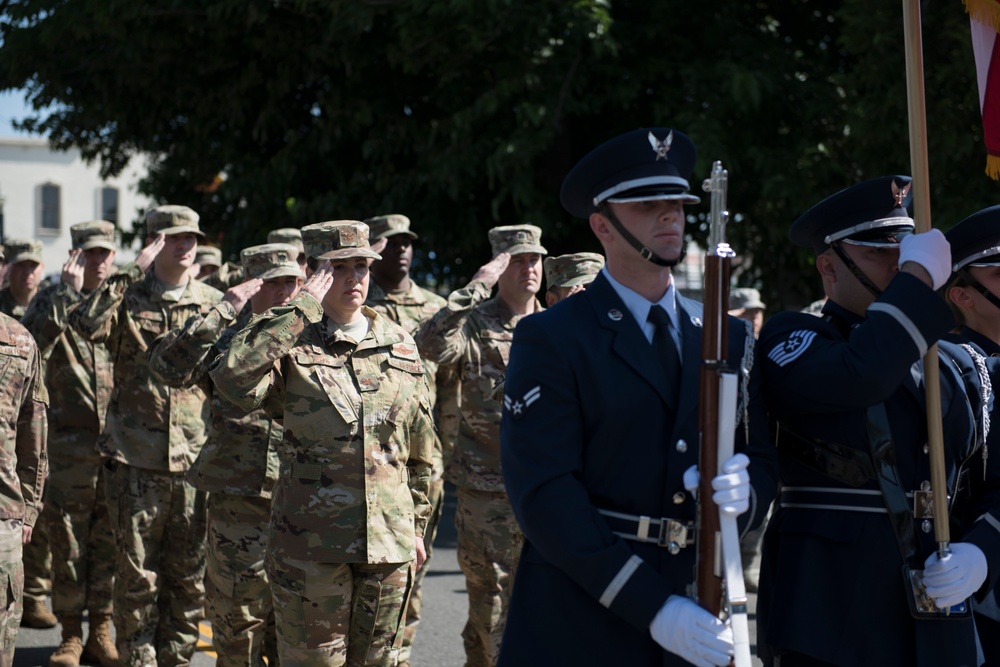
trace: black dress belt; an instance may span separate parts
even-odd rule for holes
[[[806,467],[833,480],[850,487],[860,487],[876,480],[870,452],[859,450],[814,438],[807,438],[799,435],[779,422],[776,426],[776,448],[781,455],[792,459]]]

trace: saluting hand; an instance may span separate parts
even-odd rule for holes
[[[222,300],[231,304],[237,313],[241,312],[251,297],[260,291],[263,281],[257,278],[252,278],[243,282],[228,289],[224,295]]]
[[[492,288],[497,282],[508,266],[512,255],[505,253],[500,253],[489,262],[481,267],[472,278],[473,281],[479,280],[485,283],[488,287]]]
[[[145,272],[149,270],[155,259],[163,248],[165,244],[165,239],[164,234],[160,233],[140,251],[135,261],[138,266]]]
[[[61,278],[61,282],[65,284],[77,293],[81,291],[84,280],[85,257],[82,249],[71,249],[69,252],[69,257],[62,267]]]
[[[301,287],[300,292],[308,293],[321,303],[329,290],[333,283],[333,269],[328,259],[318,266],[316,270]]]

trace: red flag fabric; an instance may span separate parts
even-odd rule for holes
[[[969,13],[973,47],[975,55],[981,111],[983,120],[984,140],[987,150],[987,160],[986,173],[994,180],[1000,179],[1000,39],[997,39],[1000,28],[1000,0],[964,0],[966,9]]]

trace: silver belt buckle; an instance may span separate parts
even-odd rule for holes
[[[673,555],[677,555],[681,548],[687,545],[687,536],[688,530],[684,523],[670,519],[661,519],[657,545],[666,548]]]

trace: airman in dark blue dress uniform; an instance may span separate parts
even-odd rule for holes
[[[773,317],[762,328],[757,353],[762,370],[765,400],[777,442],[782,488],[777,509],[765,534],[758,606],[758,646],[766,666],[914,667],[977,666],[980,662],[972,616],[956,609],[947,617],[940,611],[989,592],[1000,571],[1000,470],[997,456],[984,457],[991,389],[983,358],[971,347],[939,342],[941,396],[951,516],[951,555],[938,558],[928,511],[929,465],[922,355],[953,327],[954,319],[937,293],[951,273],[949,244],[938,230],[912,236],[910,177],[890,176],[860,183],[817,204],[792,225],[789,236],[796,245],[812,248],[828,299],[821,316],[787,312]],[[924,594],[912,583],[911,572],[923,569]]]
[[[948,338],[954,342],[967,342],[976,346],[986,355],[994,386],[1000,381],[1000,288],[1000,206],[994,206],[970,215],[945,233],[952,249],[953,273],[945,292],[959,325],[957,332]],[[974,603],[975,619],[978,633],[987,665],[1000,665],[1000,605],[997,598],[998,592],[995,587],[989,596]],[[988,446],[999,441],[1000,429],[993,428],[988,439]]]
[[[606,142],[582,159],[564,180],[561,199],[568,212],[587,220],[605,249],[606,266],[586,290],[562,300],[548,311],[520,321],[515,332],[503,397],[501,456],[505,485],[526,539],[515,582],[500,658],[500,667],[543,665],[627,665],[631,667],[727,664],[732,648],[732,631],[688,598],[697,553],[692,544],[696,504],[683,479],[698,459],[698,408],[702,305],[678,294],[669,269],[684,256],[684,203],[694,203],[687,180],[695,161],[694,144],[678,130],[655,128],[634,131]],[[739,396],[749,420],[737,427],[737,454],[713,481],[714,501],[734,515],[742,512],[741,527],[761,520],[775,493],[775,458],[757,388],[757,377],[748,374]],[[735,367],[751,370],[754,337],[740,320],[729,318],[728,358]]]

